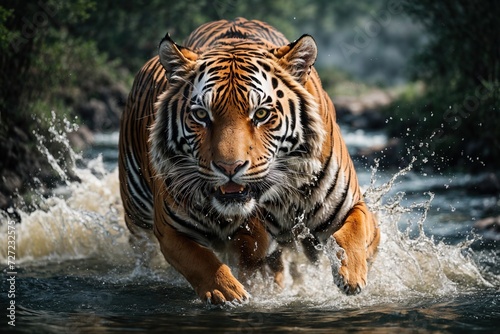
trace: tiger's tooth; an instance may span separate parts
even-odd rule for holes
[[[223,195],[225,194],[225,190],[224,187],[223,188],[221,185],[220,190]]]

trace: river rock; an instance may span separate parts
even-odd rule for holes
[[[78,104],[75,108],[76,112],[92,132],[102,132],[115,131],[119,129],[119,122],[128,94],[128,89],[121,85],[116,84],[108,87],[104,86],[97,89],[96,97]]]
[[[495,232],[500,232],[500,216],[495,216],[497,217],[490,217],[479,220],[475,222],[474,226],[476,229],[483,230],[487,229],[497,231]]]
[[[374,161],[377,160],[379,165],[382,169],[391,169],[403,166],[404,162],[400,154],[401,150],[401,140],[397,138],[391,138],[385,144],[370,146],[372,147],[362,148],[352,154],[352,157],[355,161],[364,162],[368,165],[374,165]]]
[[[76,131],[71,132],[67,134],[68,139],[70,143],[71,147],[77,151],[81,151],[87,148],[94,143],[94,135],[92,131],[90,131],[89,127],[85,125],[81,125]]]
[[[338,122],[356,129],[361,129],[370,131],[383,129],[386,125],[384,116],[378,111],[382,108],[390,104],[393,98],[389,93],[380,90],[376,90],[358,97],[350,96],[339,96],[334,99],[334,104],[336,109]]]

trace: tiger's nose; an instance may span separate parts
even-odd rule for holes
[[[217,161],[214,165],[217,169],[223,173],[228,176],[232,176],[239,172],[240,170],[244,169],[249,166],[249,162],[248,160],[244,162],[240,160],[236,160],[238,161],[232,162]]]

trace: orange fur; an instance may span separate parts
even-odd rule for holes
[[[377,226],[375,218],[371,212],[369,212],[364,202],[359,202],[350,211],[342,227],[337,231],[333,235],[338,245],[345,251],[345,255],[342,259],[339,273],[343,279],[343,284],[348,288],[348,293],[354,293],[359,288],[363,288],[367,285],[368,262],[375,254],[380,240],[380,232]]]
[[[270,255],[268,248],[272,238],[283,244],[290,244],[294,219],[301,214],[307,217],[305,224],[312,231],[305,249],[309,258],[315,259],[316,243],[323,242],[333,235],[346,254],[338,273],[340,287],[348,293],[356,293],[366,285],[368,262],[375,254],[380,238],[376,219],[363,202],[353,165],[337,124],[333,103],[323,89],[318,75],[313,66],[317,52],[314,40],[306,35],[291,43],[280,33],[265,23],[236,19],[205,24],[193,32],[182,46],[175,44],[168,35],[160,45],[160,54],[146,63],[136,77],[121,121],[119,170],[121,194],[125,211],[125,221],[141,250],[146,236],[139,227],[154,231],[165,259],[187,279],[202,300],[217,304],[229,301],[241,301],[249,297],[244,287],[233,275],[228,266],[220,261],[214,250],[227,250],[238,261],[240,279],[246,282],[257,269],[270,268],[278,285],[283,286],[284,268],[279,247]],[[212,90],[200,87],[203,80],[213,80]]]

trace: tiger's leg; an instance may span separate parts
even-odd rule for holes
[[[232,274],[229,267],[221,262],[216,256],[213,251],[199,244],[192,239],[174,229],[167,221],[155,221],[154,230],[155,234],[159,241],[161,250],[166,260],[187,279],[198,295],[202,300],[215,304],[222,304],[228,301],[241,301],[247,299],[248,295],[243,286]]]
[[[375,254],[380,240],[380,233],[375,216],[369,210],[364,202],[358,202],[350,211],[341,228],[332,235],[337,243],[346,253],[337,255],[342,262],[337,277],[334,272],[334,279],[339,288],[348,294],[354,294],[358,293],[365,287],[367,282],[368,262]]]
[[[267,264],[273,273],[275,282],[281,287],[283,284],[283,265],[281,259],[281,251],[276,251],[267,256],[270,243],[269,236],[262,222],[256,216],[237,231],[234,237],[234,242],[233,246],[235,251],[239,256],[240,279],[245,280],[257,270],[264,269],[264,265]]]

